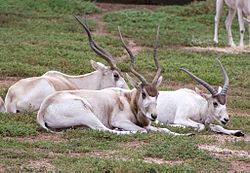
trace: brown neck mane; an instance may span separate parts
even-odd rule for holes
[[[139,97],[141,93],[141,90],[135,89],[137,90],[135,90],[131,92],[129,97],[128,100],[130,103],[130,107],[135,117],[136,121],[135,123],[139,126],[142,127],[148,126],[150,124],[150,120],[143,114],[139,108],[138,103]]]

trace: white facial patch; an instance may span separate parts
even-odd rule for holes
[[[116,87],[123,88],[125,88],[124,83],[124,81],[119,79],[116,83]]]
[[[149,96],[144,100],[143,105],[143,107],[146,108],[147,107],[151,104],[157,104],[157,102],[156,97],[153,97]]]
[[[214,114],[213,112],[214,118],[214,119],[220,123],[224,121],[224,119],[228,119],[229,121],[229,117],[226,110],[226,105],[223,105],[219,104],[217,108],[214,109]]]

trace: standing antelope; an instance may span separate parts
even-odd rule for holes
[[[84,89],[97,90],[109,87],[118,87],[128,89],[127,85],[120,70],[116,66],[115,61],[111,55],[97,45],[93,40],[90,32],[87,25],[82,25],[88,36],[90,46],[96,53],[102,57],[109,63],[110,67],[108,67],[99,62],[91,61],[92,66],[96,71],[84,75],[76,76],[72,76],[61,73],[57,71],[50,71],[39,77],[33,77],[21,80],[16,83],[10,87],[7,93],[5,100],[6,107],[8,112],[32,111],[37,111],[39,108],[43,100],[49,95],[55,92],[55,91],[66,90]],[[77,17],[75,18],[79,21]]]
[[[125,44],[119,30],[120,37],[124,47],[130,56],[130,67],[131,71],[141,82],[139,84],[130,77],[128,78],[134,89],[128,90],[116,88],[91,91],[89,90],[61,91],[55,93],[47,97],[43,102],[37,116],[37,122],[45,129],[51,131],[60,128],[66,128],[74,126],[84,126],[93,129],[97,129],[103,131],[107,131],[118,134],[127,134],[139,131],[141,132],[154,131],[160,131],[175,135],[182,135],[169,131],[168,129],[158,128],[151,126],[151,120],[154,121],[157,117],[157,113],[156,111],[158,92],[157,88],[162,80],[161,69],[155,52],[154,59],[157,70],[156,74],[152,82],[148,83],[143,76],[136,71],[134,67],[134,57],[131,52]],[[158,39],[159,29],[158,27],[155,51],[156,53]],[[125,131],[117,131],[117,129],[122,129]]]
[[[237,11],[239,25],[240,35],[240,47],[243,47],[244,45],[244,33],[245,31],[243,18],[242,13],[246,16],[249,21],[250,19],[250,1],[248,0],[217,0],[216,3],[216,10],[215,21],[214,40],[215,44],[218,44],[218,30],[220,18],[223,10],[223,6],[225,2],[229,9],[227,17],[225,23],[226,28],[228,37],[228,43],[231,47],[235,47],[235,44],[233,40],[231,28],[232,24],[232,21],[235,15],[236,11]],[[248,34],[250,35],[250,22],[248,25]],[[250,36],[249,37],[249,45],[250,43]]]
[[[199,130],[203,130],[207,126],[213,131],[222,133],[230,135],[241,136],[245,135],[239,130],[228,130],[219,125],[212,124],[213,120],[217,120],[220,124],[226,125],[229,121],[229,117],[226,110],[226,100],[227,92],[229,85],[229,80],[226,71],[218,59],[224,78],[224,83],[223,88],[219,87],[218,92],[211,86],[206,82],[197,77],[187,70],[183,68],[180,69],[188,74],[193,79],[198,82],[206,88],[212,95],[205,94],[196,87],[196,91],[191,90],[185,88],[174,91],[160,91],[157,108],[158,112],[158,122],[173,124],[173,126],[178,126],[183,127],[187,126],[195,128]]]

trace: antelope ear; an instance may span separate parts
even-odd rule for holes
[[[95,70],[105,71],[109,68],[103,64],[99,62],[97,62],[93,60],[90,61],[92,66]]]
[[[157,81],[156,86],[157,87],[159,87],[162,81],[163,77],[161,76],[160,76]]]
[[[130,83],[134,88],[138,88],[139,85],[138,84],[130,75],[126,73],[126,77]]]
[[[218,92],[219,94],[222,90],[222,87],[220,85],[218,88]]]
[[[195,92],[200,95],[201,90],[199,88],[195,87]]]
[[[209,95],[205,93],[200,89],[199,88],[195,87],[195,92],[201,96],[206,99],[210,96]]]

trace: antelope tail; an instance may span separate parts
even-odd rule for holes
[[[6,112],[6,107],[4,102],[2,98],[0,96],[0,112]]]
[[[44,122],[44,118],[45,110],[40,108],[39,112],[38,110],[37,119],[37,123],[43,128],[49,132],[54,133],[56,133],[54,131],[48,128],[45,121]]]

